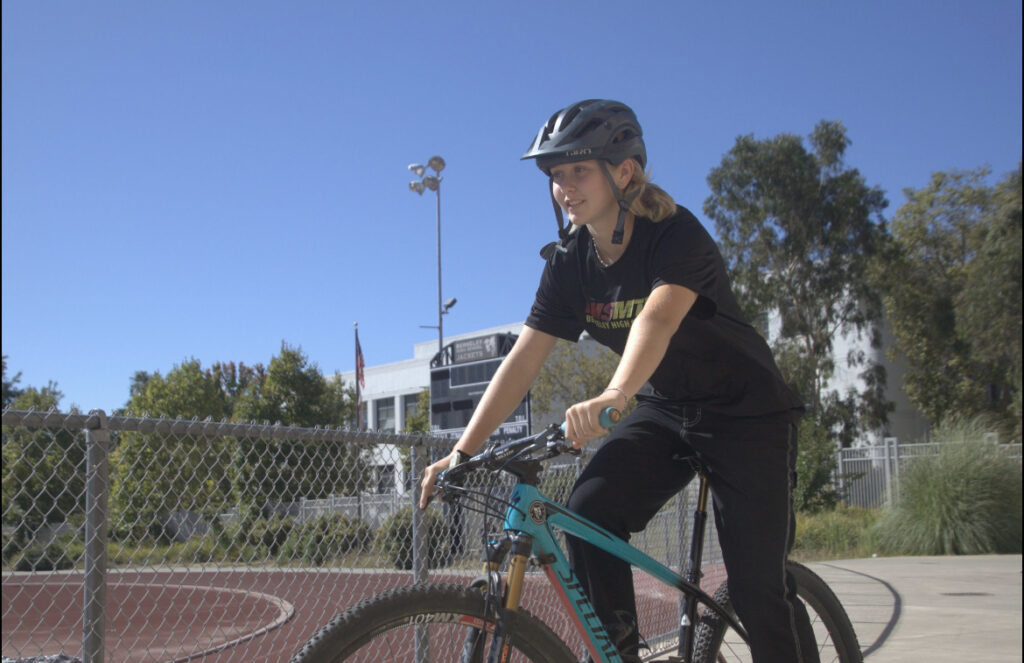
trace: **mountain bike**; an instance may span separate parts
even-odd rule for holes
[[[484,573],[467,585],[418,584],[384,592],[353,606],[324,625],[292,659],[292,663],[336,663],[421,662],[500,663],[526,661],[538,663],[577,663],[580,658],[553,629],[521,606],[527,569],[532,566],[541,568],[593,661],[615,663],[623,660],[571,569],[556,532],[580,538],[616,556],[684,595],[681,620],[668,651],[653,652],[643,660],[660,663],[726,663],[751,660],[747,633],[732,609],[726,580],[711,596],[700,587],[709,487],[704,473],[698,468],[698,497],[692,522],[691,543],[685,570],[680,574],[542,494],[537,487],[544,462],[562,454],[579,454],[564,439],[564,426],[552,425],[536,435],[493,446],[441,474],[435,492],[444,501],[498,516],[504,509],[504,528],[486,539]],[[803,565],[787,562],[814,628],[822,662],[859,663],[863,660],[854,630],[842,605],[825,582]],[[480,471],[511,474],[516,482],[509,492],[467,487],[466,478]],[[602,426],[610,429],[618,420],[619,412],[611,408],[602,413]]]

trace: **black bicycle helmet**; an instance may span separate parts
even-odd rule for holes
[[[633,110],[621,102],[610,100],[585,100],[571,105],[555,113],[541,129],[528,150],[520,159],[535,159],[539,168],[550,176],[550,169],[559,164],[593,159],[598,160],[620,206],[619,216],[612,241],[617,244],[623,242],[624,217],[636,193],[626,200],[615,184],[605,162],[617,165],[628,158],[635,158],[642,169],[646,167],[646,150],[640,125]],[[560,249],[571,231],[566,231],[561,208],[551,197],[559,227]],[[553,245],[547,245],[541,255],[550,255]]]

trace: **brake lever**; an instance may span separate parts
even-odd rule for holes
[[[574,456],[580,456],[582,453],[582,449],[577,449],[571,445],[566,445],[560,440],[548,441],[547,446],[548,458],[554,457],[560,455],[566,454]]]

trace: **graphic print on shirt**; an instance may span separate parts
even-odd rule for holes
[[[648,297],[642,297],[622,301],[604,302],[587,301],[586,306],[586,323],[601,329],[627,329],[631,327],[633,320],[639,315],[645,304]]]

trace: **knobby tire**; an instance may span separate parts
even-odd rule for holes
[[[823,580],[806,567],[790,560],[787,567],[796,581],[798,597],[804,602],[816,636],[821,663],[862,663],[863,659],[854,629],[845,610],[833,592]],[[722,618],[710,610],[701,617],[696,630],[693,661],[697,663],[737,663],[751,660],[749,648],[728,626]],[[735,615],[728,594],[727,584],[723,583],[715,593],[714,600],[731,614]]]
[[[470,649],[474,637],[486,623],[486,642],[475,648],[474,657],[486,660],[495,621],[494,609],[485,619],[484,593],[464,586],[431,584],[411,586],[388,591],[361,602],[337,616],[321,628],[291,659],[292,663],[378,663],[382,661],[408,663],[416,661],[416,643],[419,634],[421,643],[420,652],[429,650],[430,663],[476,663],[471,656],[463,656]],[[549,627],[525,610],[520,609],[506,620],[513,652],[510,661],[514,663],[576,663],[576,657]]]

